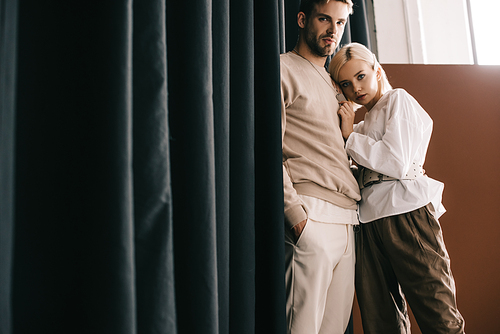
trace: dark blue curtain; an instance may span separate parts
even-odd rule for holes
[[[55,1],[0,0],[0,334],[51,333],[285,333],[284,263],[279,71],[279,54],[296,41],[296,0],[201,0],[187,2],[157,0],[80,3]]]

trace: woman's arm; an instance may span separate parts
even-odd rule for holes
[[[404,178],[413,162],[423,162],[432,130],[432,120],[416,101],[416,100],[403,90],[398,90],[390,96],[383,114],[378,117],[376,122],[385,122],[379,131],[370,132],[365,121],[365,128],[366,134],[354,132],[346,143],[346,149],[348,153],[356,162],[365,167],[388,176],[399,178]]]

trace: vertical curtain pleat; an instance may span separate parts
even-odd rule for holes
[[[353,0],[354,4],[354,13],[351,18],[350,23],[350,28],[349,30],[352,34],[352,41],[360,43],[366,46],[370,49],[372,48],[370,40],[370,35],[368,26],[367,17],[366,0]]]
[[[22,1],[19,8],[16,162],[16,209],[13,293],[14,333],[135,333],[135,281],[132,203],[132,162],[131,135],[132,124],[131,39],[132,33],[131,0],[93,6],[85,4],[28,1]]]
[[[284,248],[284,217],[282,175],[281,118],[280,62],[279,58],[280,50],[279,3],[267,0],[255,0],[255,44],[254,48],[255,62],[255,152],[259,152],[255,156],[255,199],[256,273],[256,310],[255,333],[286,333],[285,308],[285,294],[284,277],[285,273]]]
[[[15,132],[15,98],[16,72],[17,18],[17,2],[12,0],[0,0],[0,333],[11,333],[11,322],[12,318],[11,303],[12,272],[14,224],[14,198],[15,190],[14,186]]]
[[[279,40],[280,54],[285,52],[286,47],[285,30],[286,32],[285,11],[285,0],[277,0],[278,9],[279,31]]]
[[[299,29],[297,25],[297,14],[299,10],[300,0],[285,0],[285,10],[284,14],[285,28],[285,52],[291,51],[295,47],[296,41],[297,43]]]
[[[212,7],[210,1],[193,3],[179,1],[167,2],[168,81],[169,91],[169,121],[171,140],[172,196],[173,202],[175,275],[177,321],[179,333],[218,333],[218,326],[216,211],[214,129],[212,71]]]
[[[230,0],[230,7],[230,117],[230,225],[230,333],[254,333],[255,325],[255,201],[255,183],[254,112],[255,108],[254,95],[254,62],[253,3],[249,0]]]
[[[134,34],[133,55],[133,156],[135,251],[137,299],[137,333],[176,333],[176,322],[173,250],[172,202],[169,153],[169,134],[167,110],[166,9],[163,0],[144,0],[139,2],[134,2],[133,9],[134,18],[133,25]]]
[[[229,185],[230,181],[230,109],[229,46],[229,24],[230,20],[229,9],[229,0],[214,0],[212,4],[213,74],[213,90],[215,152],[216,202],[217,246],[218,301],[219,319],[219,334],[229,334],[229,326],[230,304],[229,300],[230,272],[229,262],[230,256],[230,217],[229,213],[230,201]]]

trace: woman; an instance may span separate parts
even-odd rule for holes
[[[373,53],[361,44],[353,43],[341,49],[332,59],[329,69],[332,78],[341,88],[348,101],[343,102],[338,112],[342,121],[341,128],[347,152],[360,167],[359,183],[362,198],[359,204],[360,231],[357,235],[356,256],[356,291],[362,318],[364,333],[410,333],[405,296],[423,333],[464,333],[464,321],[456,306],[455,287],[449,260],[438,219],[445,211],[441,203],[443,184],[424,175],[423,166],[432,131],[432,120],[414,98],[403,89],[392,89],[383,70]],[[354,126],[354,104],[363,105],[368,110],[363,121]]]

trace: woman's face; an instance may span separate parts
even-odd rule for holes
[[[375,71],[368,63],[360,59],[351,59],[339,70],[339,84],[343,91],[346,98],[358,104],[365,106],[369,110],[375,105],[382,95],[379,88],[380,70]]]

